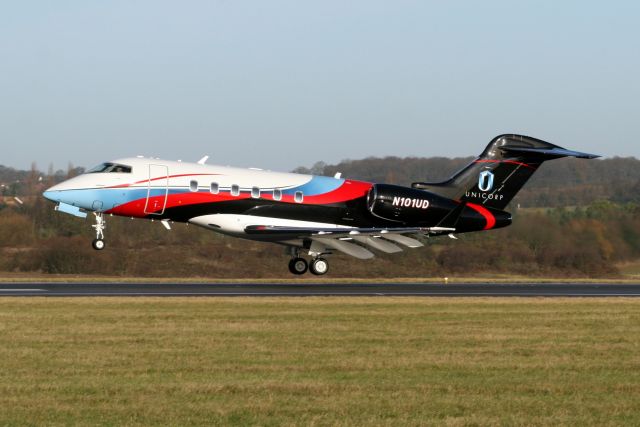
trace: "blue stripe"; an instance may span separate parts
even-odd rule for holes
[[[292,195],[301,190],[305,196],[313,196],[328,193],[337,189],[344,183],[345,179],[338,179],[330,177],[318,176],[313,176],[313,178],[308,182],[302,185],[285,190],[283,190],[283,194],[288,195]]]

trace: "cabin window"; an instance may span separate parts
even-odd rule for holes
[[[282,198],[282,190],[278,189],[274,189],[273,192],[273,199],[276,201],[280,201]]]
[[[210,185],[210,193],[213,194],[218,194],[219,192],[219,184],[216,182],[212,182]]]
[[[301,191],[296,191],[294,195],[294,201],[297,203],[302,203],[303,201],[303,192]]]
[[[86,172],[87,173],[132,173],[132,167],[130,166],[108,162],[107,163],[103,163],[93,168]]]
[[[260,196],[260,188],[258,187],[252,187],[251,194],[252,198],[259,198]]]
[[[198,181],[194,180],[191,180],[190,183],[189,187],[191,192],[197,192],[198,190]]]
[[[240,193],[240,186],[235,184],[231,186],[231,195],[236,196],[238,196]]]

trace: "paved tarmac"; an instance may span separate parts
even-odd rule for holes
[[[597,284],[561,283],[501,284],[485,283],[463,284],[422,284],[418,283],[384,284],[369,283],[363,284],[318,284],[303,282],[298,284],[206,283],[66,283],[20,283],[0,283],[0,296],[184,296],[426,296],[458,296],[462,297],[483,296],[554,297],[640,297],[640,284]]]

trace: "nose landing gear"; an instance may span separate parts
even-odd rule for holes
[[[106,223],[103,216],[103,212],[94,212],[95,217],[96,221],[96,224],[91,226],[96,230],[96,239],[93,240],[92,245],[95,250],[102,250],[105,248],[104,235],[104,230],[106,227]]]

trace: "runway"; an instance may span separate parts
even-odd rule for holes
[[[394,296],[441,297],[449,296],[468,297],[478,296],[497,297],[501,296],[520,297],[640,297],[640,284],[555,283],[505,284],[484,283],[464,284],[424,284],[420,283],[382,284],[371,283],[361,284],[334,284],[301,282],[296,284],[208,283],[48,283],[17,283],[0,283],[0,296],[36,296],[55,297],[100,296],[226,296],[230,297],[245,296],[263,297],[272,296],[290,296],[294,297],[315,296]]]

